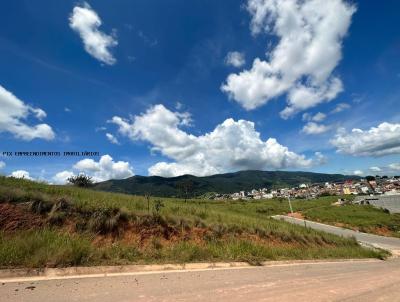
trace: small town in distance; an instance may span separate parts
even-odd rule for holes
[[[210,195],[210,199],[221,200],[229,199],[236,200],[252,200],[280,198],[280,197],[285,198],[314,199],[318,197],[335,195],[339,196],[346,195],[369,196],[395,196],[400,200],[400,176],[394,176],[390,177],[386,176],[367,176],[367,177],[354,180],[349,180],[337,182],[330,182],[307,184],[304,183],[294,187],[289,188],[269,189],[266,188],[254,189],[248,192],[245,191],[235,192],[231,194],[214,194]],[[360,201],[360,198],[355,199]]]

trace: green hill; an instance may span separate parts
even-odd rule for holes
[[[110,180],[95,184],[94,189],[105,191],[142,195],[148,193],[154,196],[165,197],[177,197],[181,195],[180,185],[184,183],[191,183],[193,187],[192,196],[198,196],[210,192],[214,192],[222,194],[237,192],[243,190],[248,191],[252,189],[267,188],[276,188],[296,186],[303,183],[312,183],[342,181],[350,179],[357,179],[360,177],[354,176],[349,176],[338,174],[327,174],[307,172],[267,171],[260,171],[252,170],[232,173],[221,174],[203,177],[198,177],[190,175],[186,175],[168,178],[156,176],[135,176],[121,180]]]

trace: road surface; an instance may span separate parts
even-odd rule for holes
[[[277,215],[272,217],[275,219],[284,220],[291,223],[309,227],[326,232],[346,237],[355,237],[357,241],[363,244],[380,248],[387,250],[391,252],[395,255],[400,255],[400,238],[387,237],[364,233],[342,228],[319,223],[287,216]]]
[[[52,280],[13,282],[8,281],[0,284],[0,298],[2,302],[16,301],[39,302],[56,301],[60,302],[69,301],[117,302],[128,301],[163,301],[167,302],[192,301],[226,301],[230,302],[249,301],[338,301],[388,301],[393,302],[400,301],[400,258],[387,261],[373,260],[367,260],[347,262],[327,262],[300,264],[279,264],[274,266],[179,272],[171,272],[124,275],[111,277],[79,278]]]

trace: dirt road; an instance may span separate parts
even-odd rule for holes
[[[114,302],[125,301],[225,301],[233,302],[240,301],[386,301],[394,302],[400,300],[400,258],[386,261],[372,260],[345,262],[330,262],[299,264],[280,264],[261,267],[239,268],[215,270],[203,270],[180,272],[161,272],[115,276],[111,277],[81,278],[36,281],[32,279],[22,282],[13,282],[9,280],[0,284],[0,296],[2,302],[15,301],[43,302],[52,301],[110,301]]]
[[[366,245],[384,249],[390,251],[392,254],[400,256],[400,238],[388,237],[381,236],[359,232],[348,229],[328,225],[320,223],[307,220],[300,219],[292,217],[280,215],[277,215],[272,218],[279,220],[283,220],[287,222],[307,227],[326,232],[345,237],[355,237],[357,241],[361,243]]]

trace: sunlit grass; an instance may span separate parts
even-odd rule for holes
[[[58,222],[57,227],[48,224],[44,229],[0,234],[0,266],[56,266],[143,263],[154,263],[204,261],[247,261],[253,263],[265,260],[290,259],[339,258],[385,257],[385,252],[368,250],[360,247],[354,239],[348,239],[272,219],[271,215],[289,213],[287,200],[232,201],[218,201],[193,199],[187,201],[171,198],[151,198],[149,211],[145,197],[96,191],[68,186],[54,186],[10,178],[0,177],[0,202],[34,205],[33,211],[42,215],[49,223],[53,220]],[[131,220],[142,223],[144,227],[148,223],[152,224],[163,223],[175,228],[207,228],[210,232],[210,238],[198,240],[186,239],[171,242],[161,241],[156,237],[150,239],[152,243],[144,246],[134,242],[124,242],[115,237],[111,243],[102,245],[94,245],[94,236],[124,231],[120,226],[121,222]],[[314,201],[293,201],[293,210],[310,213],[314,210],[327,208],[338,197],[325,197]],[[71,227],[68,232],[61,226],[71,215],[77,222],[77,230],[71,233]],[[56,204],[60,204],[60,200],[67,201],[70,207],[64,211],[55,212]],[[160,202],[164,205],[157,211],[155,205]]]

